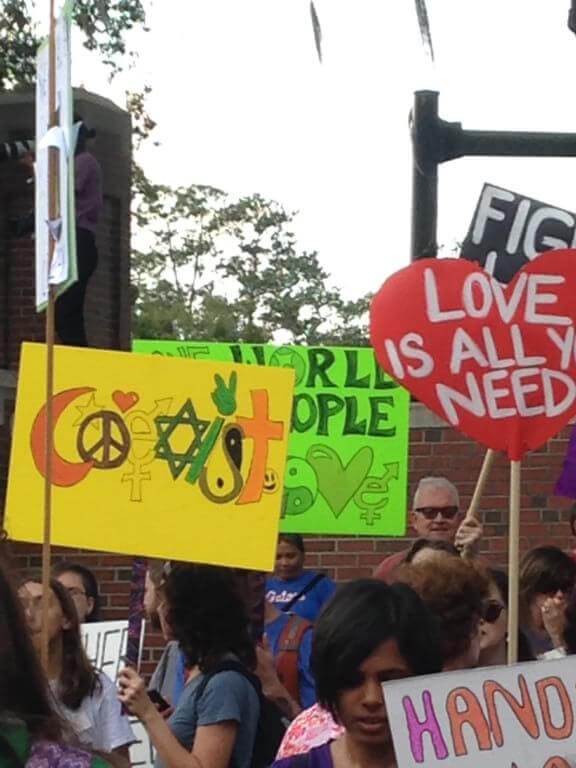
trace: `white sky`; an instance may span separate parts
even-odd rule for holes
[[[110,87],[102,64],[83,49],[75,48],[73,81],[123,104],[123,89],[152,85],[149,111],[157,122],[159,147],[149,146],[139,158],[153,180],[169,184],[207,183],[237,193],[259,192],[299,211],[296,230],[301,247],[315,249],[335,282],[350,298],[378,288],[387,275],[409,262],[411,157],[407,120],[414,89],[432,87],[440,90],[440,116],[477,129],[576,131],[576,100],[574,96],[576,38],[565,26],[571,0],[482,0],[428,0],[437,69],[431,72],[423,56],[413,0],[315,0],[323,31],[323,64],[318,63],[307,0],[153,0],[148,19],[151,32],[132,37],[140,53],[137,67]],[[576,160],[484,159],[455,160],[441,168],[439,242],[450,246],[465,235],[484,180],[575,211],[573,185]]]

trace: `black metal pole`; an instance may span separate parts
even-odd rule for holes
[[[434,145],[437,137],[439,121],[438,114],[438,93],[430,91],[415,92],[414,106],[411,116],[411,124],[413,148],[412,205],[411,244],[411,261],[421,258],[437,256],[438,167],[437,153]]]
[[[560,133],[490,131],[464,130],[460,123],[444,121],[439,117],[438,110],[439,93],[431,91],[420,91],[415,93],[412,117],[413,170],[411,240],[411,260],[437,256],[438,170],[438,166],[444,162],[466,156],[566,157],[576,157],[576,134]]]

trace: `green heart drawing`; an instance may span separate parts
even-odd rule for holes
[[[371,469],[373,458],[373,450],[368,447],[363,447],[343,466],[340,456],[331,448],[325,445],[310,446],[306,459],[316,473],[318,480],[318,489],[330,507],[335,517],[338,518],[358,490]]]

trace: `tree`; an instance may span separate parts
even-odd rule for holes
[[[84,44],[87,49],[98,51],[104,64],[109,67],[112,76],[120,70],[124,56],[135,56],[127,51],[125,37],[127,32],[139,26],[145,29],[145,11],[141,0],[75,0],[73,13],[75,22],[84,34]],[[0,7],[0,47],[2,51],[0,58],[0,92],[17,88],[34,86],[35,78],[35,66],[36,52],[39,42],[38,31],[32,20],[32,11],[36,5],[35,0],[2,0]]]
[[[269,342],[279,332],[293,343],[366,343],[365,314],[367,299],[346,303],[334,288],[328,287],[328,274],[321,267],[316,253],[298,252],[291,225],[294,218],[277,203],[256,195],[233,200],[220,190],[195,185],[174,190],[147,182],[142,188],[136,215],[139,226],[151,232],[152,241],[147,249],[133,254],[133,276],[137,295],[134,307],[134,332],[141,338],[187,338],[255,342]]]

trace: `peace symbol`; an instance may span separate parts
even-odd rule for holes
[[[77,438],[77,449],[79,454],[84,461],[91,461],[94,469],[112,469],[121,466],[127,458],[130,449],[131,441],[129,432],[121,417],[113,411],[103,410],[91,414],[81,423]],[[96,422],[95,426],[99,427],[100,438],[88,445],[85,442],[85,432],[92,422]],[[118,431],[119,437],[115,436],[113,426]]]

